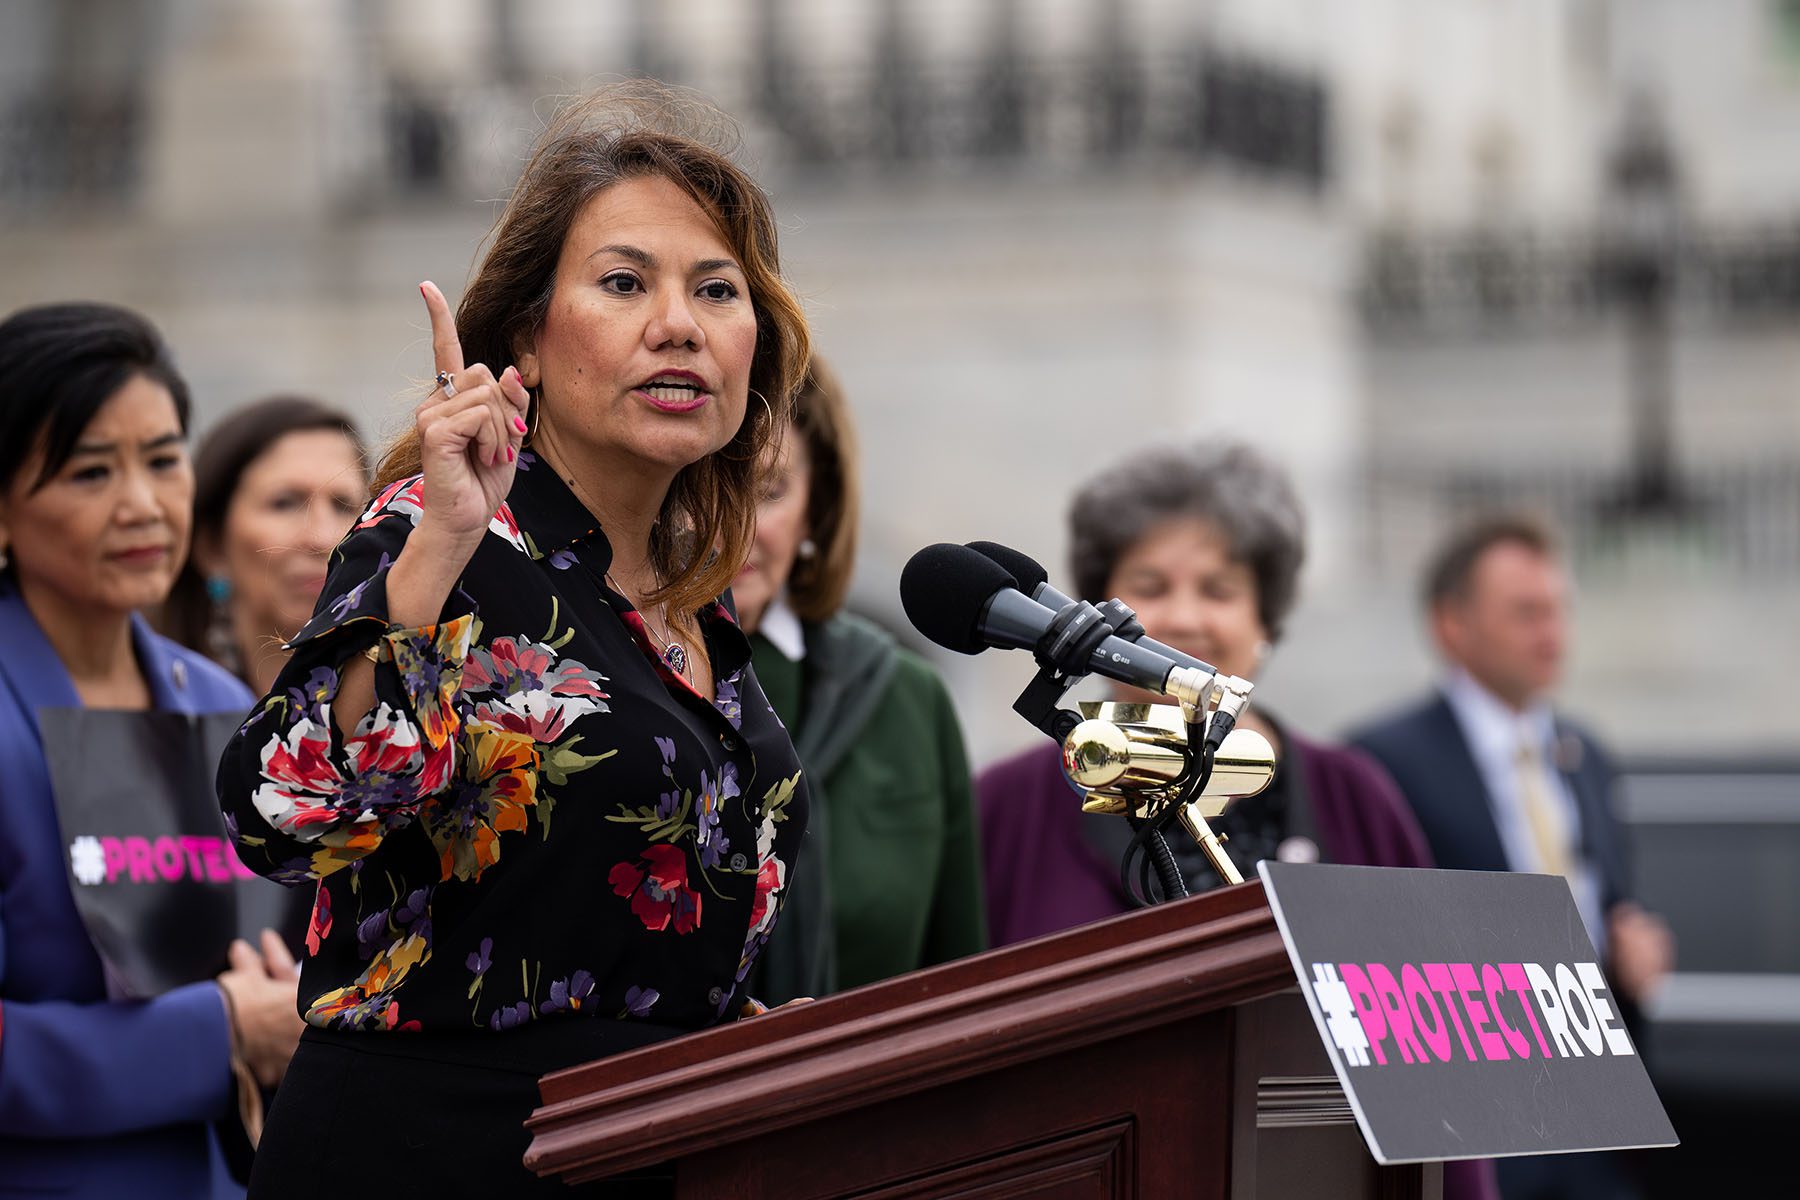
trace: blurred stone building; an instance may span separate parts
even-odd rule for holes
[[[550,98],[605,78],[644,72],[700,89],[741,119],[749,162],[777,198],[789,271],[808,300],[820,344],[850,385],[866,449],[866,549],[854,602],[905,632],[892,589],[906,555],[929,541],[991,538],[1028,550],[1061,574],[1063,509],[1073,481],[1132,447],[1173,437],[1242,437],[1273,449],[1301,481],[1314,529],[1303,607],[1259,694],[1304,727],[1327,732],[1422,683],[1428,669],[1410,580],[1422,550],[1450,518],[1488,502],[1541,502],[1570,528],[1584,593],[1573,701],[1625,747],[1658,751],[1663,713],[1698,679],[1721,679],[1694,720],[1724,748],[1794,748],[1800,723],[1782,688],[1800,662],[1792,605],[1800,596],[1800,160],[1788,152],[1800,113],[1800,4],[1789,0],[1206,0],[12,0],[0,15],[0,307],[78,295],[130,302],[160,321],[194,381],[202,420],[273,390],[310,392],[354,409],[377,437],[402,423],[430,362],[415,282],[434,277],[454,298]],[[947,663],[981,762],[1034,737],[1007,709],[1029,663],[999,654]]]

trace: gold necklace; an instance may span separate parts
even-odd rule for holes
[[[687,651],[681,641],[671,635],[668,623],[664,619],[661,639],[664,644],[660,657],[665,664],[683,678],[687,676]],[[607,571],[603,573],[605,579],[617,592],[628,600],[645,621],[646,628],[655,633],[655,629],[649,626],[647,610],[635,600]]]

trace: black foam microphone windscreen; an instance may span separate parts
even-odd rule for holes
[[[900,592],[903,608],[912,624],[934,643],[964,654],[976,654],[988,648],[979,627],[985,606],[998,591],[1016,588],[1016,582],[1007,570],[982,553],[956,544],[940,543],[923,548],[910,558],[901,575]]]
[[[975,551],[999,565],[1013,577],[1016,588],[1026,595],[1032,595],[1037,587],[1047,582],[1048,578],[1046,569],[1033,558],[1013,548],[991,541],[976,541],[966,544],[968,548]]]

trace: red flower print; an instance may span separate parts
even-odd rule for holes
[[[511,733],[526,733],[539,742],[557,742],[571,722],[589,713],[607,711],[601,675],[572,659],[559,660],[550,645],[510,636],[471,650],[463,666],[462,693],[474,702],[473,720]]]
[[[424,477],[420,475],[397,481],[382,491],[368,507],[355,528],[360,529],[371,527],[387,517],[396,514],[406,515],[416,526],[423,510]]]
[[[647,847],[634,862],[620,862],[609,873],[608,880],[617,895],[630,898],[630,908],[649,930],[662,931],[673,925],[678,935],[692,932],[700,923],[702,896],[687,886],[687,860],[682,851],[670,844],[654,844]]]
[[[323,940],[330,935],[332,924],[330,893],[321,885],[317,890],[315,904],[305,937],[305,942],[309,955],[317,955]]]
[[[525,553],[529,552],[516,519],[509,506],[503,503],[490,521],[489,530],[506,540],[516,549]]]
[[[753,936],[774,924],[775,907],[772,901],[773,894],[783,883],[785,875],[785,865],[777,858],[770,856],[761,862],[757,876],[751,913],[751,931]]]

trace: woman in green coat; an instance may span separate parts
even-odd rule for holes
[[[780,929],[763,955],[757,996],[770,1003],[840,991],[985,949],[981,878],[968,763],[948,690],[933,669],[875,625],[841,610],[854,565],[859,500],[856,452],[847,404],[836,380],[816,357],[776,460],[770,466],[750,557],[732,586],[741,625],[752,637],[755,674],[790,733],[812,785],[812,808],[796,890],[787,897]]]

